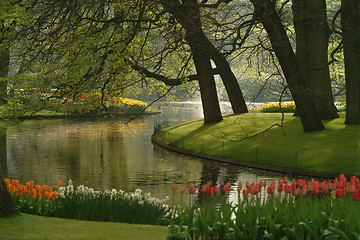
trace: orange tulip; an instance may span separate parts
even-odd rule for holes
[[[62,181],[58,181],[58,185],[60,188],[63,184],[63,182]]]
[[[7,186],[8,185],[10,184],[10,179],[6,178],[4,179]]]

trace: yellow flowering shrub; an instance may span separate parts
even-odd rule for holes
[[[264,112],[281,112],[280,107],[278,102],[276,103],[269,103],[261,105],[257,107],[252,108],[248,109],[251,111]],[[281,102],[281,108],[283,112],[294,112],[296,107],[294,102]]]

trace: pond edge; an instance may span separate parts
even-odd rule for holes
[[[251,168],[268,172],[271,172],[285,174],[301,176],[314,177],[326,179],[331,179],[339,176],[340,173],[334,173],[320,172],[316,171],[293,168],[277,166],[270,165],[253,162],[250,162],[237,159],[223,157],[195,151],[188,149],[182,148],[165,143],[160,141],[156,138],[154,134],[152,134],[151,139],[152,143],[171,151],[191,156],[209,160],[217,162],[230,164],[243,167]]]

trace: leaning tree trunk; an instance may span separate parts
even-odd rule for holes
[[[240,88],[236,78],[228,62],[224,56],[220,52],[209,40],[203,32],[201,32],[199,38],[199,43],[202,48],[215,63],[224,85],[230,101],[234,114],[238,114],[247,113],[248,111],[243,94]]]
[[[308,93],[309,91],[305,84],[304,79],[299,69],[296,57],[281,21],[276,11],[274,3],[270,0],[251,0],[255,8],[255,16],[263,25],[268,34],[271,44],[281,66],[298,111],[302,124],[304,132],[319,131],[325,129],[318,115],[313,102],[312,103],[311,97]]]
[[[346,95],[346,115],[345,124],[360,124],[360,46],[360,4],[359,0],[341,0],[341,21],[343,37],[344,60],[345,64]]]
[[[332,119],[338,117],[337,109],[335,106],[332,93],[328,62],[328,55],[329,29],[326,12],[326,4],[325,0],[293,0],[293,9],[294,23],[296,35],[296,55],[300,69],[304,78],[306,85],[309,89],[309,93],[315,105],[315,107],[321,119]]]
[[[219,122],[223,120],[219,104],[216,87],[215,80],[211,70],[211,64],[210,60],[205,53],[196,47],[192,47],[193,58],[195,65],[197,73],[199,84],[202,103],[204,118],[204,124],[207,124]]]
[[[185,30],[187,35],[192,37],[185,38],[192,48],[197,48],[207,54],[207,56],[213,60],[216,65],[223,82],[231,104],[234,113],[239,114],[248,112],[242,92],[235,76],[230,67],[228,62],[208,39],[204,33],[202,27],[199,8],[197,0],[185,0],[181,3],[177,0],[160,0],[165,10],[172,14]]]
[[[7,81],[6,79],[8,75],[9,63],[10,56],[9,53],[8,49],[4,49],[6,50],[0,51],[0,104],[6,103],[7,87]]]

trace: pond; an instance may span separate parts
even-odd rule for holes
[[[23,183],[29,180],[33,180],[38,184],[48,184],[55,187],[59,180],[65,181],[72,179],[76,186],[82,184],[94,188],[121,189],[129,192],[139,188],[145,193],[150,192],[154,197],[161,198],[171,195],[171,185],[175,182],[179,190],[182,185],[188,186],[190,182],[199,185],[209,180],[216,184],[223,180],[235,184],[239,181],[259,181],[259,179],[273,178],[274,176],[256,174],[248,169],[225,164],[216,163],[171,152],[153,145],[151,139],[155,124],[161,124],[165,122],[170,126],[194,119],[202,118],[202,110],[200,105],[196,103],[175,103],[171,104],[159,104],[157,107],[161,114],[140,117],[126,124],[130,117],[75,119],[37,120],[26,121],[16,125],[9,125],[1,130],[0,139],[0,161],[6,177],[13,179],[18,179]],[[180,191],[176,191],[175,202],[179,201]],[[223,104],[222,108],[225,113],[228,106]],[[233,191],[232,196],[238,196]]]

